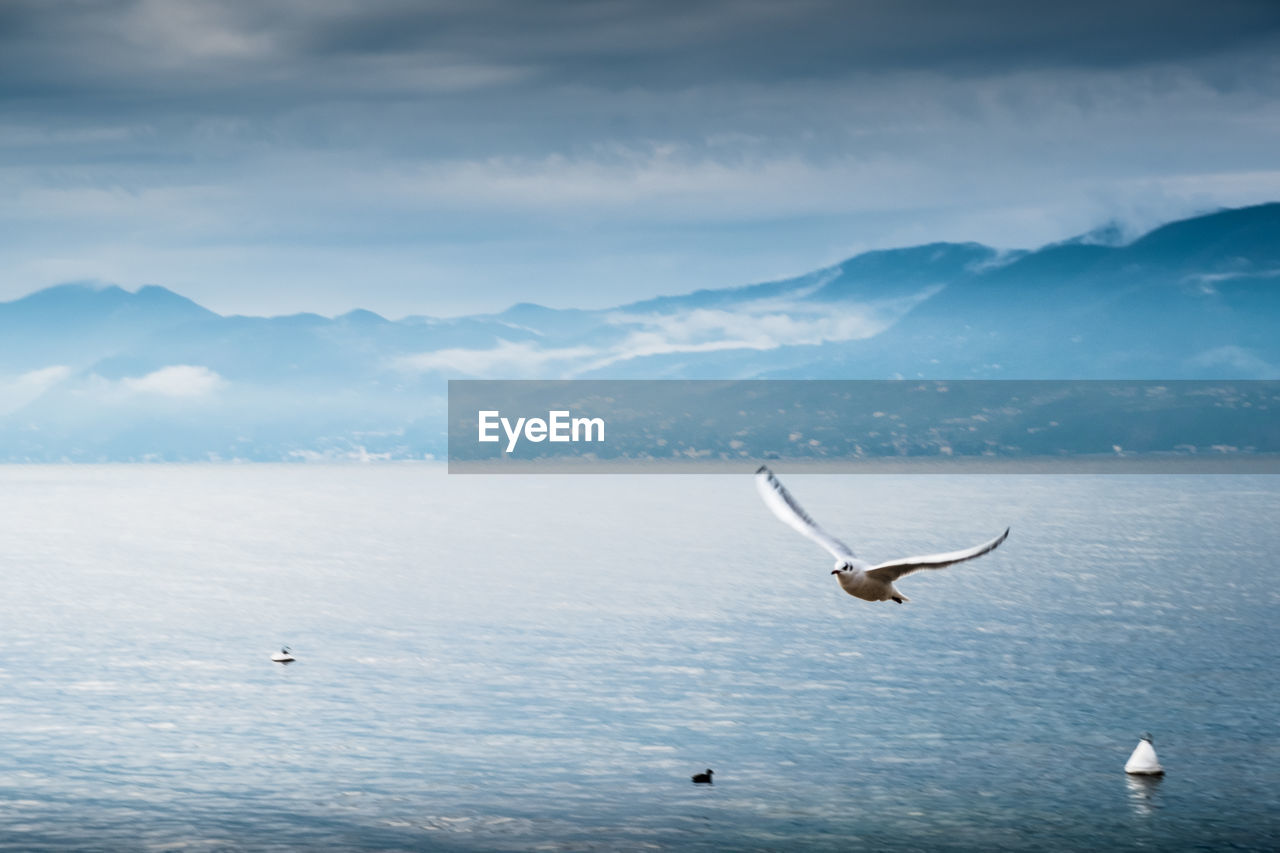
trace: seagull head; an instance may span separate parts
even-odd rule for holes
[[[851,568],[849,564],[845,562],[837,562],[831,574],[836,575],[841,573]]]

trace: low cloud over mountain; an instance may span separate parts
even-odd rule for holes
[[[559,310],[523,303],[498,314],[450,318],[410,317],[395,321],[361,310],[330,318],[309,314],[265,318],[218,315],[164,288],[146,287],[133,294],[113,286],[61,285],[0,306],[0,457],[10,460],[277,459],[381,455],[418,458],[444,450],[444,380],[448,378],[1279,378],[1280,370],[1280,203],[1216,213],[1169,224],[1128,243],[1092,235],[1031,251],[1004,253],[976,244],[936,244],[867,253],[800,278],[665,297],[605,310]]]

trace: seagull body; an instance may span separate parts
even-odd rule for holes
[[[999,536],[983,544],[967,549],[937,554],[904,558],[873,565],[857,557],[849,546],[827,533],[809,516],[770,470],[762,465],[755,474],[757,488],[766,506],[783,522],[822,547],[836,558],[834,573],[843,591],[855,597],[872,602],[891,600],[900,603],[910,600],[895,588],[894,582],[903,576],[922,569],[938,569],[987,554],[1005,541],[1009,534],[1008,528]]]

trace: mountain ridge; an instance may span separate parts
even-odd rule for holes
[[[294,458],[289,454],[341,453],[343,447],[410,456],[441,450],[444,379],[451,378],[1277,378],[1280,371],[1280,202],[1170,222],[1119,246],[1085,236],[1033,250],[1001,251],[979,244],[941,242],[867,252],[797,277],[655,297],[604,309],[555,308],[520,302],[494,314],[390,319],[361,308],[331,318],[307,312],[269,317],[218,314],[158,284],[136,290],[84,282],[58,285],[0,304],[0,458],[31,460],[169,458]]]
[[[885,259],[898,260],[915,256],[965,250],[980,256],[969,259],[970,265],[993,261],[1003,254],[1011,257],[995,266],[1002,268],[1016,266],[1034,257],[1034,262],[1058,261],[1067,256],[1110,258],[1109,252],[1134,248],[1178,245],[1188,227],[1203,229],[1213,224],[1223,237],[1239,237],[1242,231],[1251,234],[1261,233],[1271,250],[1270,259],[1280,264],[1280,248],[1271,241],[1280,225],[1280,201],[1239,208],[1226,208],[1184,219],[1166,223],[1122,244],[1093,240],[1094,234],[1117,232],[1118,226],[1113,222],[1076,237],[1044,245],[1037,249],[999,250],[974,241],[956,242],[943,241],[865,251],[837,263],[796,276],[718,288],[704,288],[681,294],[663,294],[603,309],[556,308],[529,301],[515,303],[497,312],[445,317],[415,314],[394,320],[360,306],[331,317],[306,311],[275,315],[219,314],[162,285],[147,284],[132,292],[113,283],[84,281],[55,284],[0,303],[0,310],[27,304],[48,304],[70,294],[88,295],[101,304],[108,300],[119,305],[167,300],[218,317],[251,317],[270,320],[304,316],[333,321],[356,318],[396,323],[421,320],[438,323],[475,318],[498,318],[534,309],[544,312],[599,313],[610,311],[642,311],[669,304],[735,296],[760,297],[798,287],[823,274],[837,271],[842,275],[874,275],[886,272],[875,268]]]

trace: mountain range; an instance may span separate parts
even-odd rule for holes
[[[130,292],[114,286],[64,284],[0,305],[0,461],[255,460],[436,456],[444,451],[446,378],[790,378],[1249,379],[1280,377],[1280,202],[1213,213],[1168,224],[1128,243],[1118,242],[1113,229],[1028,251],[1000,251],[974,243],[943,243],[869,252],[801,277],[662,297],[602,310],[557,309],[523,302],[500,313],[453,318],[414,316],[393,321],[362,309],[331,318],[310,314],[270,317],[222,316],[160,286]]]

